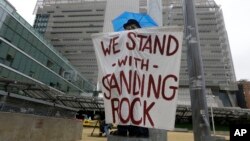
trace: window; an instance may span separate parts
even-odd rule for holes
[[[58,81],[56,84],[56,87],[59,89],[61,89],[61,85]]]
[[[66,92],[69,92],[70,91],[70,87],[68,85],[67,88]]]
[[[64,15],[55,15],[52,17],[64,17]]]
[[[53,66],[53,62],[52,62],[49,60],[48,60],[46,65],[49,69],[50,68]]]
[[[51,32],[51,34],[79,34],[83,32],[79,32],[75,31],[76,32]]]
[[[4,61],[6,59],[6,55],[8,51],[9,47],[8,49],[7,43],[6,45],[4,42],[1,42],[0,47],[0,59],[1,57]]]
[[[25,29],[23,29],[22,36],[24,39],[28,40],[28,31]]]
[[[11,65],[14,59],[14,57],[12,55],[8,54],[7,53],[6,60],[9,64],[10,65]]]
[[[34,77],[35,73],[36,72],[31,71],[30,70],[28,75],[31,77]]]
[[[17,25],[15,31],[21,35],[23,30],[23,29],[22,25],[18,24]]]
[[[62,12],[91,12],[93,10],[87,9],[85,10],[62,10]]]
[[[95,22],[103,22],[103,20],[78,20],[76,21],[55,21],[52,23],[85,23],[92,22],[90,23]]]
[[[63,76],[64,70],[61,66],[60,68],[59,73],[60,76]]]
[[[10,28],[9,28],[8,27],[5,35],[5,37],[10,43],[13,37],[14,33]]]
[[[14,45],[17,46],[19,46],[19,43],[18,45],[20,38],[21,37],[17,34],[14,34],[13,39],[14,40],[12,40]]]
[[[101,12],[105,10],[103,9],[96,9],[96,11],[101,11]]]
[[[18,47],[22,50],[26,49],[25,48],[26,41],[22,38],[20,38],[19,42],[19,46]]]
[[[0,22],[2,17],[2,16],[4,12],[4,11],[0,6]]]
[[[27,42],[25,42],[25,46],[24,51],[29,54],[30,48],[31,50],[31,45]]]
[[[85,14],[87,15],[68,15],[68,17],[92,17],[99,16],[103,16],[103,14],[91,14],[93,15],[89,14]]]
[[[30,58],[27,58],[26,63],[25,61],[25,66],[24,73],[28,75],[29,75],[29,73],[31,69],[31,64],[32,60],[31,62]]]
[[[47,11],[47,13],[54,13],[54,11]]]
[[[18,69],[21,59],[21,53],[17,52],[14,59],[12,66],[13,68]]]
[[[1,73],[1,77],[6,78],[8,78],[9,74],[10,71],[6,69],[2,69]]]
[[[51,87],[55,87],[55,84],[52,82],[49,83],[49,84]]]
[[[0,36],[4,36],[6,32],[7,28],[7,27],[4,23],[0,29]]]
[[[99,31],[86,31],[86,33],[99,33]]]
[[[11,18],[10,19],[8,23],[8,26],[14,30],[15,30],[17,25],[17,21],[15,19]]]
[[[38,42],[39,42],[37,38],[34,38],[33,42],[32,43],[33,46],[37,48],[38,44]]]

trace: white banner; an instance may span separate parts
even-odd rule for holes
[[[96,34],[92,35],[95,50],[99,69],[99,81],[101,85],[101,89],[104,94],[104,101],[106,121],[108,123],[116,123],[122,125],[133,125],[145,127],[170,130],[174,129],[177,100],[179,77],[180,63],[181,57],[183,29],[179,27],[163,27],[159,28],[142,29],[119,32]]]

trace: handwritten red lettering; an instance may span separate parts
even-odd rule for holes
[[[114,123],[118,120],[119,121],[121,121],[121,123],[126,124],[130,121],[134,124],[136,125],[140,125],[142,122],[143,120],[143,125],[146,125],[146,121],[150,121],[149,122],[153,128],[154,124],[154,123],[150,114],[150,112],[153,108],[155,104],[155,102],[151,102],[149,105],[148,103],[145,99],[142,106],[141,102],[142,104],[141,99],[137,98],[134,99],[130,101],[125,97],[120,100],[117,98],[115,98],[111,99],[111,104],[113,121]],[[142,109],[143,107],[143,116],[142,114],[140,118],[139,116],[139,120],[136,120],[133,111],[135,111],[135,109],[138,109],[138,104],[136,105],[137,102]],[[123,106],[127,107],[129,111],[127,115],[122,114],[122,109],[125,107]],[[118,117],[119,119],[119,120],[115,118]]]
[[[111,39],[110,39],[108,47],[105,47],[104,43],[105,42],[101,41],[101,45],[104,56],[111,55],[111,51],[112,50],[114,51],[112,53],[115,54],[119,53],[120,51],[120,49],[116,49],[116,46],[118,46],[117,38],[118,40],[119,36],[118,36],[116,37],[115,37]]]
[[[177,51],[179,47],[179,43],[177,39],[175,39],[177,38],[172,35],[169,35],[167,49],[167,54],[166,52],[167,56],[169,56],[174,55]],[[173,42],[171,42],[173,39],[176,45],[173,51],[172,52],[170,51],[171,47],[171,43]]]
[[[134,37],[135,39],[136,35],[134,32],[129,32],[127,35],[129,40],[132,42],[132,46],[131,47],[128,41],[126,44],[126,46],[128,50],[134,50],[136,46],[136,43]]]
[[[126,73],[124,71],[120,71],[118,76],[117,74],[117,78],[115,74],[109,74],[103,77],[102,81],[104,87],[109,93],[105,93],[104,96],[106,99],[110,99],[111,95],[110,92],[113,90],[117,90],[116,91],[119,95],[123,95],[120,91],[125,89],[123,89],[124,85],[126,87],[125,91],[122,92],[126,94],[131,94],[135,96],[144,96],[144,87],[146,87],[147,88],[145,92],[146,93],[148,98],[153,97],[157,99],[162,98],[167,101],[170,101],[174,99],[176,94],[176,90],[179,88],[176,86],[167,86],[168,82],[174,81],[175,83],[178,80],[176,76],[172,74],[162,77],[160,74],[158,77],[151,74],[146,75],[144,74],[139,74],[136,70],[134,71],[130,70],[127,75],[129,77],[126,77]],[[146,78],[148,79],[148,82],[144,83]],[[170,92],[168,91],[171,90]]]

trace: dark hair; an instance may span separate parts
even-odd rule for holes
[[[140,24],[138,23],[139,22],[134,19],[130,19],[127,21],[128,22],[123,25],[124,29],[128,26],[132,24],[134,24],[139,28],[141,28]]]

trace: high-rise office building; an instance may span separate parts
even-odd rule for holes
[[[44,35],[45,37],[49,39],[55,48],[62,54],[91,82],[96,83],[98,73],[97,64],[93,47],[91,38],[91,34],[95,33],[102,32],[104,19],[104,13],[106,1],[94,0],[95,1],[83,0],[38,0],[37,5],[36,20],[35,18],[34,28]]]
[[[95,84],[97,79],[97,65],[91,39],[91,34],[103,31],[102,27],[103,25],[106,1],[104,0],[38,0],[36,16],[36,20],[34,26],[37,30],[44,34],[63,55],[68,58],[71,63],[77,67],[80,72]],[[221,8],[212,0],[195,0],[197,19],[200,37],[202,58],[204,66],[206,86],[207,86],[206,91],[208,95],[208,105],[221,107],[228,106],[236,106],[235,90],[237,90],[236,80],[229,43],[228,40]],[[162,0],[163,16],[163,26],[172,25],[184,26],[184,22],[182,0]],[[189,82],[188,78],[186,45],[184,40],[181,64],[180,79],[180,85],[178,103],[182,105],[190,105],[190,96],[188,88]],[[147,0],[140,0],[139,7],[140,7],[139,12],[147,12]]]
[[[195,0],[195,4],[197,17],[197,21],[200,40],[201,53],[204,69],[205,80],[207,89],[206,89],[209,99],[215,102],[207,102],[210,104],[221,107],[226,106],[236,106],[235,90],[237,90],[236,80],[232,58],[227,34],[223,17],[222,9],[216,4],[214,0]],[[164,0],[164,11],[163,9],[164,17],[164,25],[176,25],[183,26],[184,24],[183,9],[182,0]],[[190,96],[186,94],[188,91],[185,87],[189,84],[188,76],[187,63],[187,49],[184,41],[182,55],[180,76],[181,76],[180,82],[180,86],[184,88],[180,91],[179,96],[179,102],[185,104],[190,98]]]

